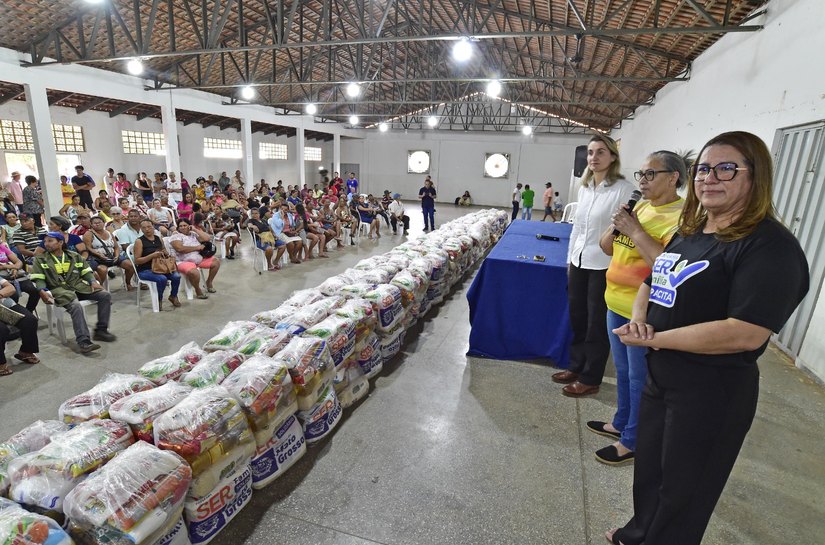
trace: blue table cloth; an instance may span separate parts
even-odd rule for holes
[[[551,223],[515,220],[483,262],[467,294],[469,304],[471,329],[469,355],[514,360],[549,358],[559,367],[566,368],[569,363],[569,349],[572,338],[568,310],[566,257],[572,225],[565,223]],[[536,239],[537,234],[559,237],[559,241]],[[545,255],[544,263],[532,260],[535,255]]]

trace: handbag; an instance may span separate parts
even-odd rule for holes
[[[0,303],[0,322],[13,326],[17,324],[20,320],[24,318],[24,315],[10,308],[17,303],[12,298],[4,298]]]
[[[152,258],[151,267],[153,273],[165,275],[174,273],[177,269],[176,261],[174,257],[167,255]]]
[[[205,247],[198,253],[204,258],[208,258],[213,256],[216,254],[217,250],[216,246],[210,241],[200,243]]]
[[[260,234],[259,237],[261,244],[274,244],[276,243],[274,235],[271,231],[267,231]]]

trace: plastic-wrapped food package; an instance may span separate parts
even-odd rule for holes
[[[442,280],[447,271],[449,259],[444,251],[444,253],[433,251],[429,251],[426,257],[430,262],[432,266],[432,272],[430,276],[432,282],[437,282]]]
[[[146,363],[138,370],[138,374],[150,380],[159,386],[169,381],[174,381],[178,380],[180,376],[191,369],[195,364],[199,362],[206,353],[197,346],[196,342],[189,342],[173,354],[159,358]]]
[[[52,519],[46,516],[29,512],[13,501],[0,497],[0,544],[5,545],[74,545],[73,541],[65,531]]]
[[[329,278],[322,283],[318,288],[319,291],[326,296],[330,296],[338,294],[340,290],[351,282],[345,275],[337,275]]]
[[[91,472],[97,469],[134,442],[134,437],[126,424],[109,420],[90,420],[54,437],[51,442],[39,450],[15,459],[9,465],[9,477],[11,482],[9,497],[17,502],[62,514],[63,501],[66,495]]]
[[[364,294],[364,298],[371,302],[378,315],[377,329],[381,331],[387,331],[391,330],[400,322],[403,317],[404,309],[401,303],[401,292],[398,287],[388,284],[382,284],[375,287],[375,289]]]
[[[264,350],[269,350],[273,349],[271,341],[275,341],[274,345],[282,344],[285,345],[290,335],[286,332],[280,332],[266,326],[261,325],[247,334],[235,345],[234,349],[243,355],[250,356]]]
[[[326,342],[334,364],[336,368],[343,363],[344,360],[352,355],[354,350],[356,341],[355,328],[355,321],[351,319],[335,315],[331,315],[303,333],[303,337],[314,337],[322,339]]]
[[[336,395],[343,409],[348,408],[368,394],[370,385],[356,358],[353,357],[346,360],[336,375],[336,380],[334,387]]]
[[[272,334],[267,332],[268,336],[258,348],[256,354],[271,357],[282,350],[289,342],[293,336],[292,334],[286,331],[279,331],[272,329]]]
[[[308,328],[317,324],[342,305],[345,300],[341,297],[337,296],[333,296],[316,301],[301,308],[289,317],[276,324],[275,329],[279,331],[285,331],[291,334],[296,335],[300,334]]]
[[[119,399],[136,392],[148,390],[155,387],[155,383],[146,378],[136,375],[112,373],[104,376],[98,384],[89,390],[65,401],[59,408],[59,417],[63,422],[72,426],[88,420],[99,418],[108,418],[110,405]]]
[[[183,508],[183,503],[192,478],[192,472],[187,462],[175,453],[161,450],[150,444],[141,441],[129,447],[75,488],[65,497],[64,510],[71,522],[69,531],[79,542],[97,545],[106,545],[120,543],[153,543],[171,531],[180,518]]]
[[[159,448],[172,451],[183,457],[191,465],[193,478],[188,495],[190,499],[197,500],[210,494],[220,481],[248,463],[255,451],[255,443],[245,416],[238,403],[223,386],[210,386],[202,389],[197,389],[174,407],[157,418],[154,423],[155,443]]]
[[[36,451],[47,445],[55,436],[68,430],[68,426],[59,421],[53,420],[44,421],[38,420],[0,444],[0,495],[6,495],[9,486],[8,471],[8,464],[16,458]]]
[[[267,442],[259,446],[250,464],[252,472],[252,488],[261,489],[271,483],[296,463],[306,452],[306,444],[302,427],[295,414],[291,414],[274,432]]]
[[[254,356],[237,369],[222,384],[240,404],[255,438],[256,445],[260,447],[270,441],[275,430],[290,416],[298,410],[297,399],[289,372],[285,363],[262,356]]]
[[[371,302],[361,298],[354,298],[348,300],[344,305],[335,311],[335,315],[353,320],[355,324],[355,328],[356,344],[364,342],[368,335],[373,332],[377,323],[377,314],[373,308]]]
[[[374,287],[373,283],[366,282],[359,280],[341,289],[340,294],[341,295],[349,299],[354,298],[363,298],[365,294],[372,290]]]
[[[363,343],[359,345],[359,349],[356,354],[357,362],[365,374],[368,380],[382,371],[383,367],[383,360],[381,352],[381,347],[380,338],[375,333],[371,333]]]
[[[302,307],[311,304],[325,297],[318,289],[303,289],[295,292],[282,304],[297,307]]]
[[[273,328],[276,324],[295,313],[299,307],[291,305],[283,304],[275,309],[274,309],[257,313],[251,319],[256,322]]]
[[[192,545],[204,545],[210,542],[250,501],[252,494],[252,475],[249,465],[239,465],[219,482],[210,493],[200,498],[187,497],[184,506],[184,518],[186,522],[189,540]]]
[[[185,398],[192,390],[191,386],[175,382],[169,382],[154,389],[132,394],[121,399],[112,404],[109,411],[111,420],[127,423],[137,439],[149,443],[154,443],[153,423],[158,416],[173,407]]]
[[[153,543],[148,545],[191,545],[186,525],[182,516],[181,516],[168,532]]]
[[[376,267],[376,268],[369,270],[364,272],[362,276],[362,281],[372,284],[387,284],[392,277],[392,274],[385,269]]]
[[[376,267],[382,260],[377,256],[373,256],[360,260],[353,268],[353,269],[361,271],[368,271]]]
[[[416,299],[416,295],[421,292],[422,284],[420,277],[416,276],[409,270],[405,269],[398,272],[392,279],[390,284],[397,287],[401,290],[402,304],[405,308],[410,306]]]
[[[432,280],[433,266],[431,261],[425,257],[421,256],[411,260],[409,268],[414,271],[418,271],[424,275],[425,275],[429,282]]]
[[[325,437],[334,430],[341,418],[342,410],[340,403],[335,393],[334,387],[330,384],[320,392],[316,401],[308,410],[302,410],[297,413],[298,418],[301,422],[304,430],[304,436],[308,445],[320,440]]]
[[[409,256],[404,253],[398,252],[399,253],[392,252],[387,255],[387,262],[395,266],[398,270],[405,269],[409,266],[411,259]]]
[[[299,410],[306,410],[313,406],[317,401],[320,394],[327,386],[331,386],[335,377],[335,368],[325,341],[314,337],[294,337],[287,347],[276,355],[276,359],[284,362],[289,370],[298,398],[298,404]]]
[[[258,326],[257,322],[243,321],[233,321],[227,323],[219,333],[206,342],[203,346],[204,350],[210,351],[234,349],[239,341]]]
[[[387,362],[400,352],[404,337],[405,331],[401,323],[394,330],[379,334],[381,355],[384,362]]]
[[[245,358],[243,355],[233,350],[219,350],[206,355],[193,369],[188,372],[181,378],[181,382],[196,388],[201,388],[209,386],[221,384],[225,378],[241,365]]]

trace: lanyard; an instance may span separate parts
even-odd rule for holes
[[[54,254],[50,254],[56,264],[60,264],[60,270],[58,273],[65,281],[65,279],[69,271],[65,267],[66,262],[65,259],[65,253],[60,256],[60,262]]]

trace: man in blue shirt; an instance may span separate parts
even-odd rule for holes
[[[359,181],[355,178],[355,173],[351,172],[346,183],[348,189],[348,193],[355,194],[358,190]]]
[[[420,189],[418,197],[421,201],[424,220],[424,231],[428,232],[428,218],[429,220],[429,230],[434,230],[434,213],[435,211],[434,204],[436,196],[436,191],[431,180],[428,176],[423,187]]]

